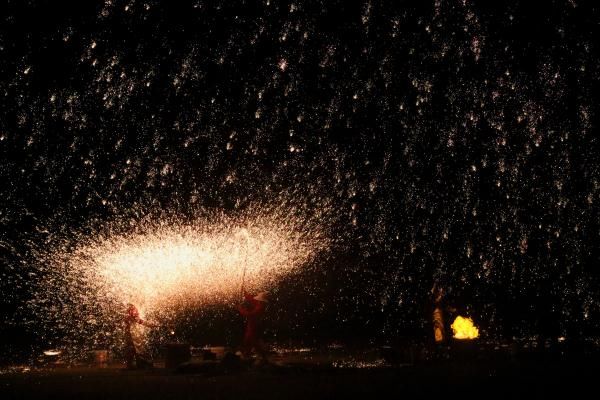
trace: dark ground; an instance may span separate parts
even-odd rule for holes
[[[197,368],[181,372],[159,368],[148,371],[126,371],[115,365],[104,368],[82,367],[32,369],[24,373],[21,368],[5,369],[0,375],[0,399],[202,399],[254,399],[389,398],[477,397],[481,399],[494,398],[580,398],[587,393],[594,397],[598,377],[597,358],[584,357],[564,359],[552,357],[536,356],[517,359],[484,360],[477,358],[453,358],[445,360],[365,368],[361,363],[309,362],[275,360],[275,364],[226,372],[216,363],[196,364]]]

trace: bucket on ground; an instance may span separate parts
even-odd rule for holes
[[[205,347],[203,350],[203,358],[206,360],[222,360],[225,354],[225,347],[223,346],[214,346],[212,347]]]

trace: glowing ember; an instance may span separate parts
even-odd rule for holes
[[[57,356],[61,354],[61,351],[57,350],[47,350],[42,353],[46,356]]]
[[[479,330],[474,324],[471,318],[465,318],[461,316],[457,316],[451,327],[453,331],[453,337],[456,339],[474,339],[479,337]]]

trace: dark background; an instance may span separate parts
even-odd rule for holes
[[[374,341],[404,336],[420,336],[425,332],[429,291],[435,281],[448,288],[448,301],[473,317],[489,336],[513,337],[541,333],[571,337],[597,335],[600,327],[598,296],[600,149],[598,141],[599,9],[594,1],[307,1],[303,2],[251,1],[4,1],[0,16],[0,340],[6,348],[22,348],[40,340],[35,316],[23,306],[32,294],[41,267],[38,252],[78,233],[92,234],[105,222],[165,211],[190,219],[201,210],[235,212],[259,203],[273,206],[290,199],[308,212],[327,208],[328,228],[336,244],[297,279],[282,283],[272,310],[271,330],[281,339]],[[213,321],[202,329],[214,337],[227,328]]]

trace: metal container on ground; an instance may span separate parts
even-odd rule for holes
[[[225,347],[221,346],[212,346],[214,347],[210,347],[204,348],[214,354],[214,358],[217,360],[219,360],[223,359],[225,352]]]

